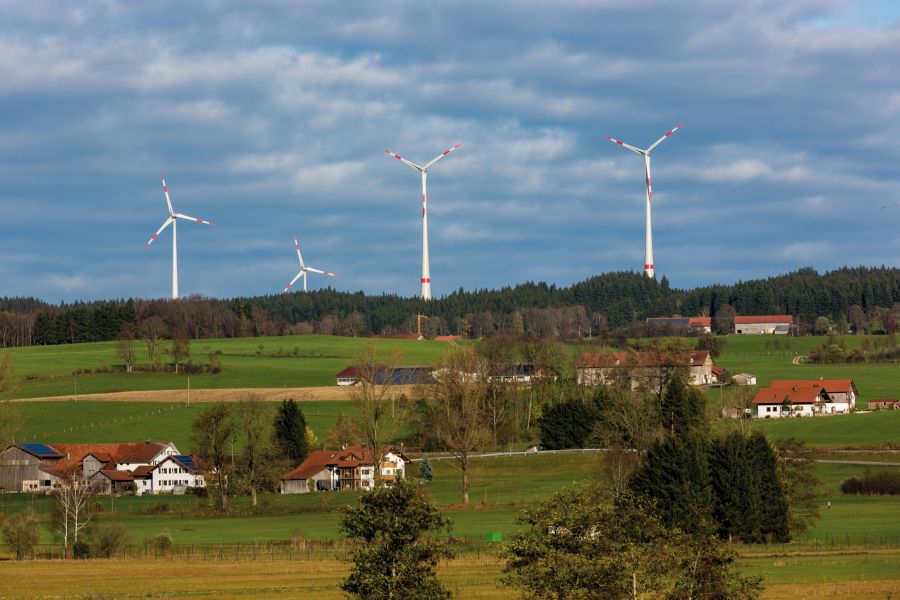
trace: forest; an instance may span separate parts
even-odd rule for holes
[[[798,334],[815,333],[826,319],[838,331],[872,334],[897,332],[900,303],[900,269],[884,267],[847,267],[820,274],[810,267],[770,278],[688,289],[672,288],[665,276],[658,281],[635,272],[613,272],[595,276],[567,287],[531,282],[495,290],[458,290],[430,302],[388,294],[370,295],[325,289],[276,295],[219,299],[195,296],[175,301],[164,299],[128,299],[52,304],[33,298],[0,298],[0,347],[60,344],[111,340],[135,333],[148,319],[163,321],[168,334],[195,338],[211,338],[314,333],[355,336],[416,332],[416,314],[426,315],[422,332],[427,336],[452,334],[476,339],[498,332],[514,332],[544,339],[582,339],[615,333],[621,335],[645,335],[644,319],[656,316],[694,316],[786,314],[794,316]]]

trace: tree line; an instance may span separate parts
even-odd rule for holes
[[[430,317],[423,324],[426,336],[453,334],[475,339],[497,332],[523,333],[540,338],[580,339],[618,330],[630,336],[654,333],[645,329],[644,319],[656,316],[711,316],[726,325],[732,315],[793,314],[801,334],[821,332],[821,317],[836,333],[895,333],[900,323],[900,269],[883,267],[842,268],[821,275],[809,268],[765,279],[679,290],[671,287],[665,276],[658,281],[633,272],[615,272],[599,275],[566,287],[531,282],[495,290],[456,291],[430,302],[395,295],[340,292],[328,288],[315,291],[220,300],[196,296],[175,301],[135,299],[51,304],[32,298],[0,298],[0,348],[113,340],[127,323],[139,327],[147,318],[160,317],[170,332],[180,332],[194,339],[314,333],[353,336],[415,332],[417,313]]]

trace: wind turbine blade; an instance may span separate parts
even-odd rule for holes
[[[457,149],[461,146],[461,144],[457,144],[436,157],[429,162],[425,164],[423,168],[427,169],[441,159]]]
[[[161,175],[161,179],[164,193],[167,204],[168,210],[170,215],[175,214],[170,199],[168,191],[166,182],[163,175]]]
[[[302,269],[291,281],[284,289],[282,293],[286,293],[303,274],[304,272]]]
[[[384,152],[391,156],[409,166],[421,172],[424,169],[421,166],[388,150]]]
[[[665,134],[647,149],[648,153],[652,151],[655,147],[667,138],[671,136],[677,130],[685,125],[681,123]]]
[[[173,217],[177,218],[194,221],[200,223],[209,225],[214,227],[214,223],[186,215],[177,213]]]
[[[154,233],[150,239],[145,245],[145,250],[151,245],[154,240],[156,240],[160,233],[167,227],[174,222],[174,218],[170,216],[165,221],[161,227]]]
[[[642,150],[616,139],[612,138],[609,136],[605,136],[605,139],[639,154],[643,155],[645,152]]]
[[[310,267],[305,267],[305,270],[308,271],[317,273],[334,277],[337,277],[337,275],[333,273],[325,271]]]
[[[303,263],[303,256],[300,252],[300,245],[297,241],[297,237],[295,234],[294,239],[294,246],[297,250],[297,258],[300,262],[300,269],[301,271],[307,267]]]

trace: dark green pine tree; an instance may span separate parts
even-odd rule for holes
[[[298,464],[305,460],[309,452],[306,436],[306,420],[301,410],[293,399],[283,401],[278,409],[274,422],[274,438],[275,444],[285,457],[290,458],[293,463]]]
[[[639,468],[632,476],[630,486],[635,493],[655,501],[661,519],[668,527],[677,527],[686,532],[695,533],[702,531],[709,526],[709,517],[712,507],[712,497],[707,456],[707,442],[703,436],[696,434],[686,434],[666,437],[656,441],[649,447]]]
[[[759,486],[760,522],[760,533],[763,539],[779,542],[786,542],[790,540],[789,521],[789,510],[785,492],[778,473],[776,451],[765,436],[758,432],[749,436],[747,440],[748,461],[755,471]]]
[[[682,374],[675,374],[671,380],[661,399],[661,423],[665,430],[674,435],[678,435],[705,429],[707,424],[705,398],[699,389],[686,383]]]
[[[589,437],[596,423],[602,415],[595,402],[576,397],[572,397],[554,405],[544,408],[539,423],[542,445],[551,450],[575,448],[583,448],[587,443]]]
[[[759,473],[750,460],[748,446],[748,438],[738,433],[733,433],[725,437],[712,440],[709,453],[709,467],[713,498],[713,515],[717,523],[719,536],[723,538],[735,537],[746,543],[761,542],[761,525],[760,486]]]
[[[432,481],[433,477],[433,472],[431,464],[429,460],[426,455],[421,461],[419,467],[419,478],[423,480],[428,482]]]

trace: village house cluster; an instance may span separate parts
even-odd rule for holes
[[[181,454],[172,442],[147,442],[131,443],[63,444],[26,443],[13,445],[0,452],[0,491],[50,493],[74,480],[89,486],[94,494],[117,494],[131,492],[136,494],[183,493],[189,489],[206,487],[197,456]]]

